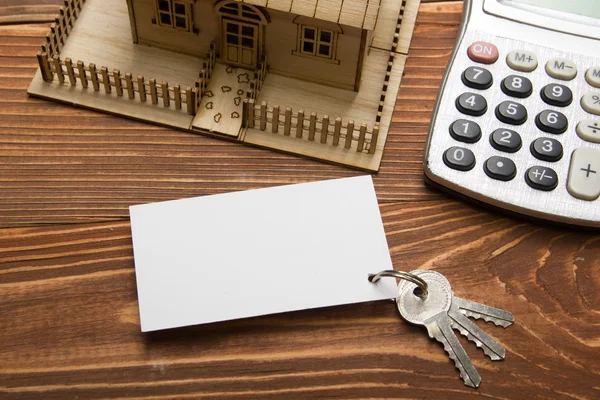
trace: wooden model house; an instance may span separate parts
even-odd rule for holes
[[[249,0],[236,1],[232,0],[127,0],[134,42],[199,57],[203,57],[209,50],[211,41],[215,40],[219,51],[219,61],[226,64],[254,70],[263,54],[269,54],[269,72],[350,90],[359,91],[362,67],[368,41],[375,26],[381,0],[328,0],[322,1],[291,0],[285,1]]]
[[[420,0],[65,0],[38,56],[40,68],[29,89],[29,94],[189,131],[217,136],[373,171],[379,168]]]

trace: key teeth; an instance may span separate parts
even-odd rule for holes
[[[471,334],[466,330],[459,325],[453,322],[452,324],[452,328],[458,331],[461,335],[465,337],[470,341],[474,343],[477,347],[481,349],[485,355],[489,357],[493,361],[497,361],[502,360],[505,358],[499,355],[492,351],[486,346],[484,346],[482,342],[477,339]]]
[[[492,323],[497,326],[501,327],[506,328],[513,324],[514,321],[502,320],[491,317],[471,311],[461,309],[460,311],[466,316],[477,320],[483,320],[489,323]]]
[[[430,336],[431,338],[436,340],[441,343],[448,356],[454,363],[456,368],[459,372],[459,374],[465,385],[476,388],[479,385],[475,385],[470,378],[466,373],[459,362],[457,357],[452,348],[447,342],[438,340],[438,339],[431,335]]]

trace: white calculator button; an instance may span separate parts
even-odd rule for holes
[[[577,68],[575,64],[571,61],[566,59],[559,58],[555,58],[548,61],[545,68],[548,75],[554,78],[562,80],[572,80],[577,74]]]
[[[584,110],[592,114],[600,115],[600,92],[591,92],[584,95],[581,100],[581,105]]]
[[[506,61],[510,68],[514,70],[526,72],[530,72],[535,70],[538,66],[538,62],[537,58],[535,54],[527,51],[518,50],[510,52],[507,56]]]
[[[600,120],[587,119],[581,121],[577,126],[576,131],[579,137],[584,140],[590,142],[596,143],[600,143]]]
[[[600,88],[600,66],[596,66],[589,69],[588,70],[585,77],[588,84],[597,88]]]
[[[568,191],[574,197],[579,199],[591,201],[597,199],[600,195],[600,150],[589,148],[579,148],[573,152],[570,168],[568,182]]]

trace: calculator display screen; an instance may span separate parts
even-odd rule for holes
[[[510,0],[507,2],[525,4],[547,9],[550,9],[562,12],[600,19],[600,0]]]

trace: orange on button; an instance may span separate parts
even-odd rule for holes
[[[490,43],[481,41],[477,41],[472,44],[469,47],[467,52],[470,59],[476,62],[487,64],[493,64],[497,60],[499,56],[499,52],[496,46]]]

